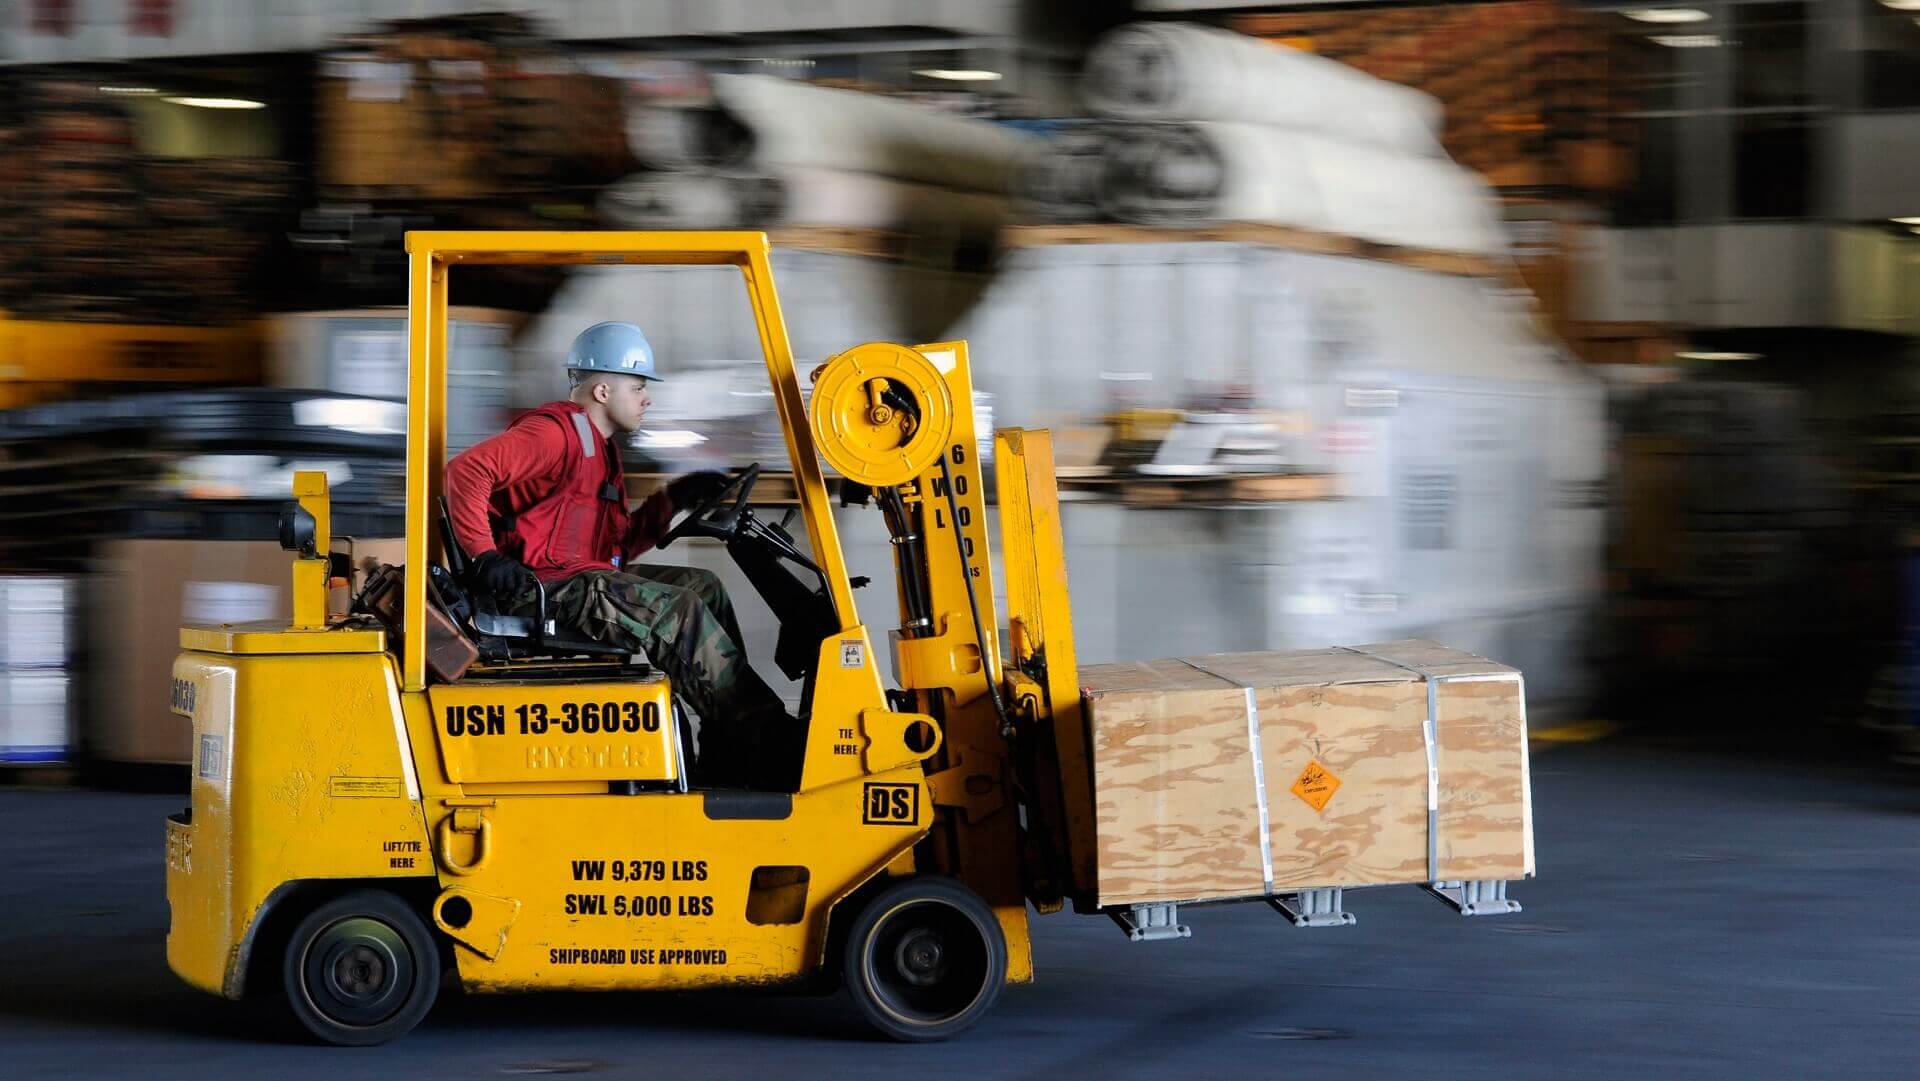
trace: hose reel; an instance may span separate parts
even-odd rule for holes
[[[833,356],[814,371],[810,421],[820,455],[833,468],[851,481],[877,489],[909,483],[939,461],[950,439],[954,418],[951,392],[941,373],[923,353],[898,344],[877,342],[860,345]]]

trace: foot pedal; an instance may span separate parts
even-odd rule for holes
[[[1518,913],[1523,909],[1519,902],[1508,899],[1506,895],[1507,880],[1469,880],[1435,882],[1423,888],[1464,916],[1498,915]]]
[[[1158,903],[1154,904],[1135,904],[1126,909],[1106,909],[1108,914],[1132,942],[1143,942],[1187,938],[1192,936],[1190,928],[1178,922],[1178,903]]]
[[[1342,909],[1342,887],[1303,890],[1296,894],[1268,898],[1269,904],[1298,927],[1320,927],[1351,926],[1357,922],[1356,917]]]

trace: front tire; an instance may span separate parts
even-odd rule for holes
[[[899,1041],[922,1042],[948,1039],[972,1026],[993,1007],[1006,980],[1007,946],[998,920],[978,895],[952,879],[915,876],[888,887],[876,894],[853,921],[846,943],[843,969],[849,992],[864,1018],[884,1035]]]
[[[308,914],[290,935],[283,967],[284,989],[293,1015],[313,1036],[339,1046],[368,1046],[388,1042],[409,1032],[427,1015],[437,997],[442,971],[439,951],[421,917],[395,895],[377,890],[358,890],[327,902]]]

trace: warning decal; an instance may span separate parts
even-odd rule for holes
[[[1322,812],[1342,782],[1317,759],[1311,759],[1290,788],[1293,793],[1317,812]]]

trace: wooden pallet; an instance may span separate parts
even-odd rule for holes
[[[776,249],[785,248],[895,260],[903,259],[907,237],[901,233],[884,229],[820,226],[786,226],[768,231],[769,240]]]
[[[1143,477],[1090,466],[1061,468],[1056,475],[1063,496],[1078,502],[1108,502],[1143,507],[1257,505],[1324,499],[1335,496],[1335,478],[1328,474],[1235,474],[1168,477]],[[752,504],[756,506],[789,506],[799,504],[797,485],[791,472],[762,472],[756,483]],[[675,478],[673,474],[627,474],[626,481],[628,498],[636,504]],[[825,478],[829,496],[837,499],[842,478],[831,476]]]
[[[1069,500],[1111,502],[1140,507],[1186,507],[1263,505],[1325,499],[1335,496],[1335,478],[1329,474],[1246,474],[1150,477],[1130,475],[1080,475],[1059,477],[1060,488]]]
[[[1002,231],[1002,242],[1009,247],[1039,247],[1060,245],[1213,242],[1246,243],[1319,254],[1338,255],[1390,263],[1433,272],[1476,277],[1499,277],[1503,273],[1494,259],[1476,254],[1396,247],[1347,236],[1270,224],[1239,222],[1184,228],[1159,228],[1107,223],[1011,226]]]

